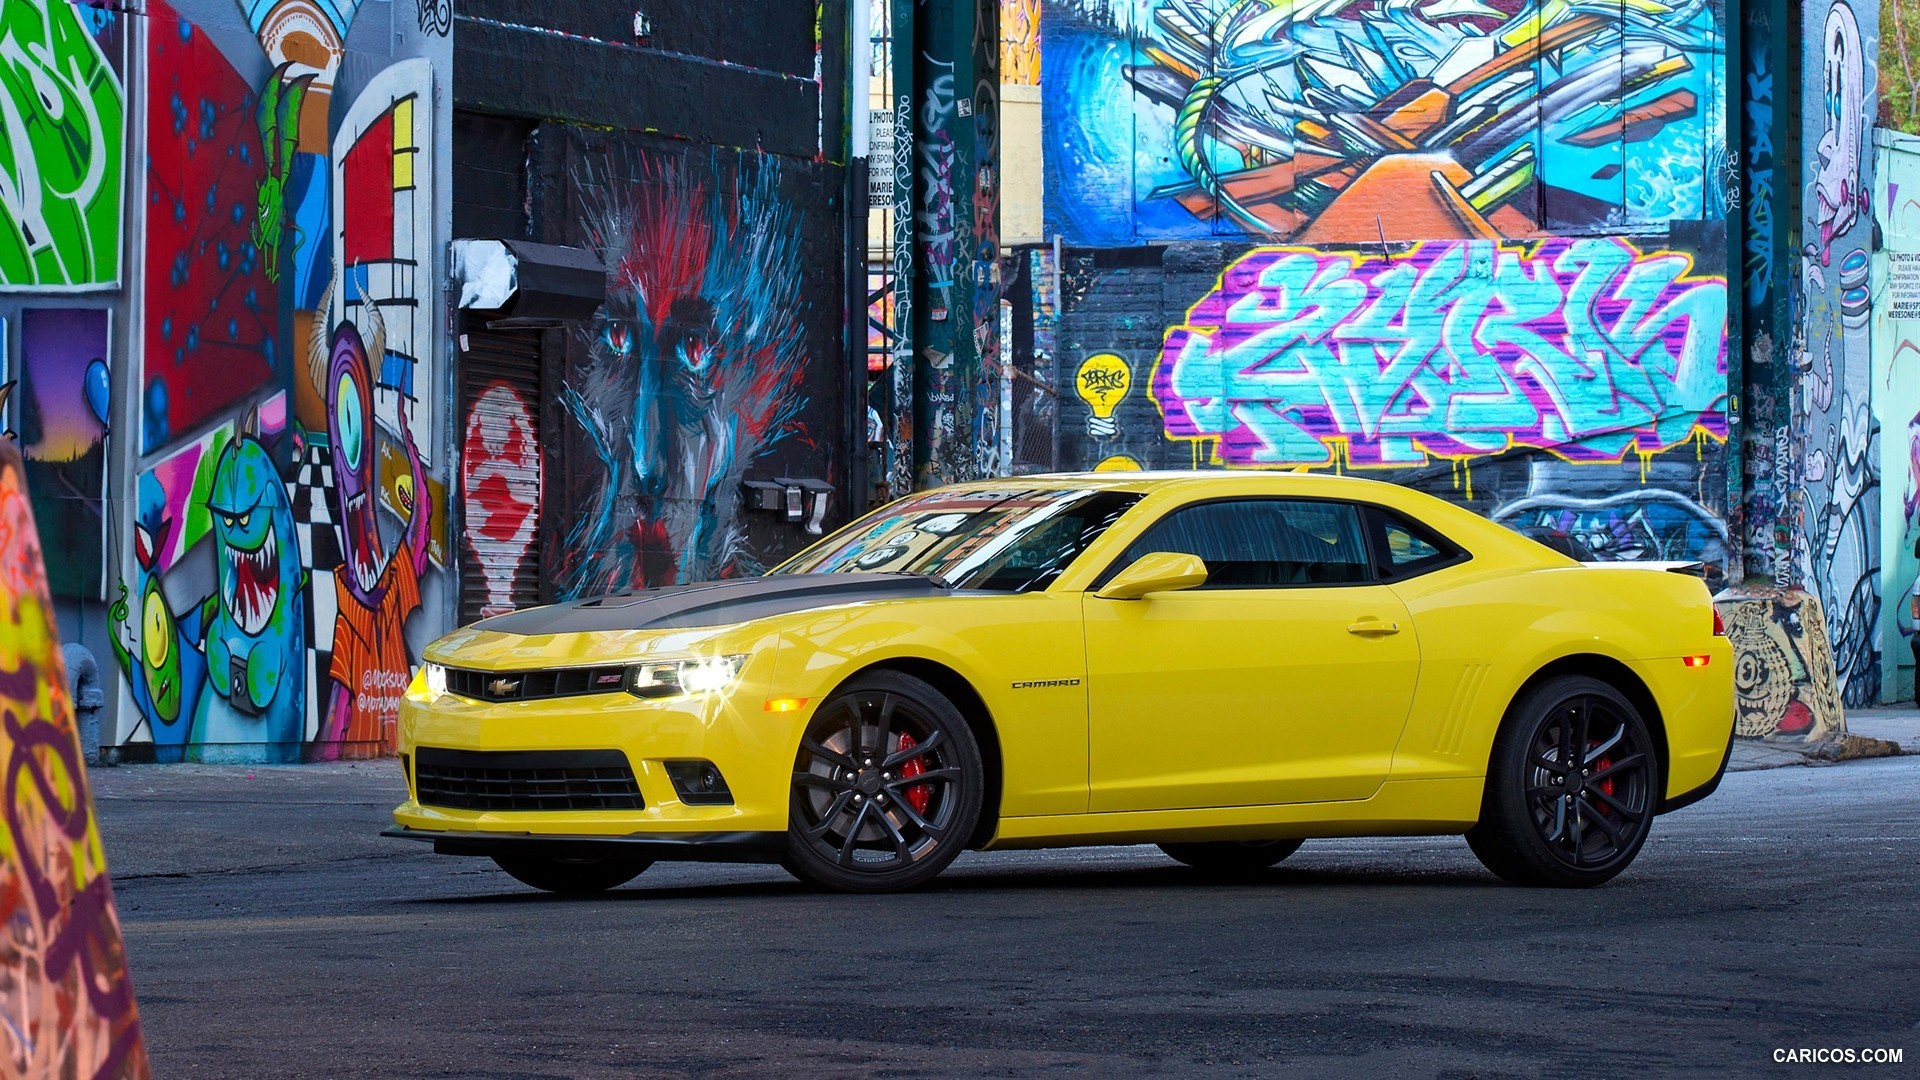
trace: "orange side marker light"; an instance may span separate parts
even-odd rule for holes
[[[765,712],[784,713],[796,711],[804,707],[809,699],[803,697],[799,698],[777,698],[767,700],[764,705]]]

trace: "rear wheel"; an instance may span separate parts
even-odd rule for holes
[[[1499,877],[1520,884],[1587,888],[1606,882],[1626,868],[1644,844],[1657,804],[1662,771],[1658,750],[1639,711],[1612,686],[1587,676],[1566,676],[1542,684],[1519,701],[1495,741],[1479,823],[1467,833],[1468,842],[1481,861]]]
[[[1188,866],[1207,873],[1219,875],[1235,875],[1252,873],[1269,868],[1287,858],[1301,847],[1303,842],[1297,839],[1278,839],[1265,841],[1176,843],[1158,845],[1165,854]]]
[[[499,867],[517,880],[531,887],[551,892],[573,894],[600,892],[620,886],[636,877],[652,864],[648,859],[615,856],[567,858],[532,853],[497,854],[493,858]]]
[[[899,672],[881,671],[861,676],[828,698],[804,734],[794,767],[786,867],[802,879],[842,891],[877,892],[911,888],[932,879],[949,865],[969,842],[980,813],[984,787],[983,765],[975,738],[958,709],[930,684]]]

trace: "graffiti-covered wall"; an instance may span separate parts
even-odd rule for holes
[[[0,76],[11,156],[0,192],[0,314],[7,346],[0,364],[0,418],[18,438],[63,626],[119,674],[102,740],[124,759],[289,761],[384,751],[416,650],[446,625],[440,602],[448,451],[439,374],[444,363],[448,26],[426,16],[435,5],[298,0],[152,0],[132,7],[21,0],[0,15]]]
[[[1843,698],[1847,705],[1867,704],[1879,694],[1881,679],[1880,493],[1879,434],[1871,410],[1870,334],[1871,295],[1869,285],[1874,237],[1871,125],[1874,114],[1876,9],[1844,0],[1816,0],[1801,6],[1803,84],[1800,88],[1802,192],[1796,272],[1791,282],[1793,325],[1789,354],[1796,375],[1792,415],[1796,476],[1786,510],[1793,524],[1796,579],[1821,599]]]
[[[1061,464],[1114,468],[1211,466],[1354,471],[1430,489],[1517,527],[1568,533],[1605,559],[1699,559],[1715,583],[1739,573],[1727,525],[1729,408],[1725,7],[1715,3],[1558,5],[1519,0],[1417,6],[1362,0],[1276,6],[1219,0],[1047,0],[1042,23],[1048,230],[1065,244],[1053,308],[1035,317],[1051,329],[1062,393]]]

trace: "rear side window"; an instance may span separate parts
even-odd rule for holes
[[[1389,581],[1402,580],[1462,561],[1465,553],[1434,532],[1392,511],[1370,505],[1366,511],[1376,556],[1376,569],[1381,579]]]
[[[1307,500],[1240,499],[1209,502],[1176,509],[1149,528],[1108,570],[1101,583],[1142,556],[1156,551],[1197,555],[1209,567],[1208,588],[1252,588],[1370,583],[1373,577],[1359,510],[1350,504]]]

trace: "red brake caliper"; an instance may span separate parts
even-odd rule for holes
[[[1598,784],[1599,790],[1609,797],[1613,796],[1615,792],[1615,780],[1611,777],[1607,777]],[[1595,771],[1603,773],[1613,765],[1610,757],[1602,757],[1597,764]],[[1600,803],[1597,808],[1600,813],[1610,815],[1611,811],[1606,803]]]
[[[903,794],[916,813],[924,814],[930,802],[931,788],[929,784],[920,784],[905,788]],[[927,771],[922,757],[914,757],[905,762],[901,768],[901,778],[906,779],[918,777]],[[917,746],[918,742],[910,734],[901,733],[896,752],[903,752]]]

